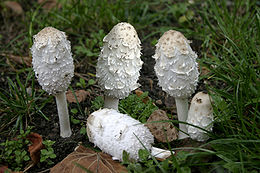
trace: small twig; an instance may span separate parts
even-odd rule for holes
[[[25,168],[23,172],[25,173],[27,171],[36,164],[33,163],[33,161],[29,166]]]
[[[84,75],[76,72],[74,72],[74,75],[79,77],[80,78],[84,79],[84,80],[88,81],[89,79],[83,76]]]
[[[39,172],[37,173],[42,173],[50,171],[50,168]]]

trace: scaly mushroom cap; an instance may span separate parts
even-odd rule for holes
[[[158,83],[162,88],[167,93],[174,97],[186,98],[190,96],[195,91],[197,84],[199,74],[197,65],[196,60],[197,56],[195,52],[193,52],[189,44],[190,43],[184,36],[184,35],[177,31],[171,30],[165,32],[156,45],[156,49],[155,54],[153,57],[156,61],[155,67],[154,68],[159,81]]]
[[[96,72],[96,76],[98,79],[99,84],[104,91],[106,95],[116,98],[121,99],[129,95],[132,90],[136,89],[139,85],[137,81],[140,75],[139,71],[141,68],[143,63],[140,58],[141,54],[141,43],[138,37],[137,33],[132,25],[123,22],[118,24],[114,26],[110,32],[104,37],[103,42],[103,46],[100,54],[98,60]]]
[[[210,99],[209,95],[205,93],[201,92],[198,92],[193,98],[191,102],[190,108],[188,114],[187,123],[192,124],[196,126],[200,127],[208,131],[212,131],[213,127],[213,110]],[[205,131],[202,130],[198,128],[188,125],[187,124],[188,133],[192,139],[199,141],[204,141],[208,139],[209,138]]]
[[[31,49],[32,57],[33,57],[32,62],[34,71],[39,83],[45,91],[51,94],[55,94],[66,91],[69,85],[74,74],[74,69],[73,60],[72,56],[70,43],[67,39],[65,33],[58,30],[52,27],[46,27],[33,37],[34,43]]]
[[[153,135],[150,132],[147,127],[146,127],[138,121],[125,114],[121,114],[115,110],[106,108],[97,111],[93,113],[88,117],[87,122],[87,133],[90,142],[92,142],[97,146],[103,151],[122,161],[122,155],[124,150],[129,153],[130,158],[138,160],[138,153],[139,149],[144,149],[143,144],[149,151],[152,147],[152,144],[154,141]]]

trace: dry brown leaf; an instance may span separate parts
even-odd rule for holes
[[[0,55],[6,57],[7,60],[7,65],[8,64],[10,64],[10,62],[8,62],[9,61],[13,61],[14,63],[23,64],[28,65],[26,66],[31,66],[32,60],[30,57],[13,55],[11,54],[3,54],[5,53],[2,54]]]
[[[24,173],[21,171],[16,171],[14,172],[11,170],[7,168],[9,167],[5,166],[0,166],[0,173]]]
[[[0,173],[3,173],[9,171],[8,167],[6,166],[0,166]]]
[[[83,101],[88,97],[86,96],[90,96],[90,93],[88,91],[82,90],[77,90],[75,91],[74,91],[76,96],[79,103]],[[77,103],[76,98],[75,98],[73,93],[70,89],[68,92],[67,90],[66,96],[69,103]]]
[[[159,109],[159,110],[154,111],[150,116],[147,121],[147,123],[146,125],[157,140],[161,142],[168,142],[166,141],[170,142],[177,139],[178,132],[174,126],[171,123],[167,122],[153,122],[156,121],[165,121],[169,120],[169,119],[165,111]],[[167,136],[167,140],[166,139]]]
[[[70,154],[62,161],[53,167],[50,171],[52,173],[59,173],[63,172],[70,173],[86,173],[86,171],[79,167],[83,167],[87,169],[92,172],[99,173],[126,173],[127,169],[117,161],[112,160],[111,156],[107,154],[100,152],[96,152],[92,150],[89,148],[85,148],[84,146],[80,145],[75,151]]]
[[[12,1],[5,1],[4,4],[7,8],[11,9],[15,14],[20,15],[23,13],[23,10],[21,6],[18,2]]]
[[[50,10],[56,7],[56,5],[59,9],[61,6],[62,5],[58,3],[57,0],[38,0],[39,5],[40,4],[44,4],[43,7],[44,9],[49,10]]]
[[[136,89],[138,90],[135,90],[135,94],[139,97],[143,94],[143,90],[142,92],[140,89]],[[142,102],[146,104],[149,100],[149,97],[148,96],[144,98],[143,97]]]
[[[37,164],[40,160],[40,150],[44,148],[44,146],[42,142],[42,137],[37,133],[30,133],[26,138],[32,143],[29,147],[28,150],[30,154],[30,156],[34,164]]]

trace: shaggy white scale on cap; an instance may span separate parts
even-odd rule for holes
[[[87,134],[91,143],[92,142],[97,146],[103,151],[122,161],[122,155],[124,150],[130,154],[130,158],[138,160],[138,153],[139,149],[144,149],[143,145],[149,150],[151,150],[154,140],[153,136],[150,132],[147,127],[146,127],[138,121],[125,114],[118,113],[115,109],[109,109],[105,108],[97,111],[91,114],[87,120]]]
[[[194,92],[196,88],[199,74],[198,70],[198,66],[196,62],[197,55],[191,48],[189,44],[190,42],[186,39],[182,33],[172,30],[168,30],[170,31],[165,32],[156,45],[155,55],[152,57],[156,60],[155,69],[159,82],[158,84],[162,87],[163,90],[169,94],[174,97],[180,97],[185,98],[191,96]]]
[[[103,42],[103,46],[98,60],[96,72],[96,76],[101,87],[105,91],[105,95],[115,98],[121,99],[128,96],[132,90],[136,89],[139,85],[137,81],[140,75],[139,71],[141,68],[143,63],[140,58],[141,54],[141,43],[139,39],[136,31],[133,26],[128,23],[122,22],[114,26],[110,32],[104,37]]]
[[[37,78],[39,83],[45,91],[51,94],[55,94],[60,93],[66,91],[69,85],[74,74],[74,69],[73,60],[72,56],[70,43],[67,39],[65,33],[58,30],[52,27],[46,27],[33,37],[34,43],[31,49],[33,59],[32,60],[33,67]]]
[[[188,114],[187,123],[192,124],[196,126],[200,127],[208,131],[212,131],[213,127],[213,118],[214,120],[213,114],[213,110],[210,99],[209,95],[205,93],[201,92],[198,92],[193,98],[191,102],[191,105]],[[188,125],[187,124],[188,133],[192,139],[199,141],[206,141],[209,137],[206,132],[198,128]]]

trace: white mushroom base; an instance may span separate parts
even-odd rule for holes
[[[87,120],[87,133],[90,142],[92,142],[102,150],[102,151],[107,153],[114,157],[115,157],[122,161],[123,152],[124,150],[129,153],[129,157],[133,159],[138,160],[138,151],[145,148],[150,151],[152,147],[153,141],[154,143],[154,138],[150,131],[142,124],[138,121],[125,114],[118,113],[116,110],[110,109],[105,108],[92,113]]]

